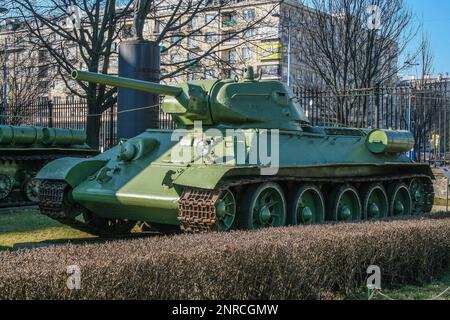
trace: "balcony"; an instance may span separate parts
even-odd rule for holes
[[[233,27],[237,26],[237,22],[234,20],[230,20],[226,21],[223,21],[222,23],[222,27]]]

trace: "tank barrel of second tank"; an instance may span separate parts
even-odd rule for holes
[[[71,70],[71,78],[75,80],[85,81],[95,83],[107,85],[144,92],[163,95],[167,96],[178,97],[183,94],[182,89],[178,87],[170,86],[157,83],[127,78],[108,75],[76,70]]]

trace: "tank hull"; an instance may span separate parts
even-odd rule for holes
[[[0,207],[9,207],[29,205],[36,205],[38,201],[38,185],[34,178],[38,171],[48,163],[62,157],[70,156],[83,158],[98,155],[97,151],[90,148],[85,144],[86,137],[84,132],[78,130],[29,127],[0,126]]]
[[[70,170],[69,159],[61,159],[48,165],[38,174],[38,178],[45,181],[64,181],[71,190],[71,201],[86,212],[106,220],[128,220],[144,222],[149,224],[182,225],[183,204],[188,190],[199,190],[208,194],[218,194],[229,188],[236,190],[236,196],[255,185],[269,182],[281,185],[285,193],[289,194],[298,184],[313,184],[325,189],[333,189],[333,186],[348,185],[362,186],[369,183],[382,183],[388,188],[390,183],[409,182],[416,178],[423,179],[432,179],[432,174],[429,166],[411,162],[406,155],[401,153],[381,154],[370,152],[366,144],[368,133],[360,130],[322,130],[322,134],[293,131],[280,131],[278,135],[279,151],[279,160],[275,171],[264,162],[264,155],[252,156],[252,151],[265,134],[263,130],[242,129],[240,139],[236,139],[231,142],[226,137],[219,143],[214,144],[209,153],[215,155],[214,159],[196,156],[196,152],[189,153],[187,162],[185,153],[182,161],[173,155],[179,155],[181,150],[191,150],[196,140],[210,139],[207,130],[202,131],[201,136],[194,130],[186,130],[182,139],[175,137],[173,131],[150,130],[126,142],[126,146],[118,146],[90,161],[99,161],[85,177],[80,176],[79,163]],[[245,159],[244,163],[239,162],[239,150],[244,150]],[[122,160],[131,153],[127,148],[135,150],[132,159]],[[77,173],[78,180],[70,179],[71,171]],[[61,176],[53,174],[61,172],[60,167],[67,168]],[[275,151],[271,141],[267,150]],[[262,172],[261,168],[270,169],[269,174]],[[226,130],[219,130],[225,136]]]

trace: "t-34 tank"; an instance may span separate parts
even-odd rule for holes
[[[173,131],[148,130],[96,157],[88,159],[62,158],[49,164],[37,175],[42,182],[39,199],[42,213],[66,223],[93,233],[127,233],[136,223],[164,231],[172,227],[190,232],[225,231],[232,229],[250,229],[288,225],[320,223],[327,221],[354,221],[399,216],[407,216],[430,212],[433,201],[432,175],[429,165],[411,162],[405,154],[414,144],[412,134],[406,131],[366,130],[346,128],[327,128],[311,126],[298,103],[281,82],[254,80],[253,68],[245,68],[244,80],[194,81],[172,86],[79,71],[72,71],[72,79],[98,83],[164,95],[163,110],[171,114],[179,129]]]
[[[48,128],[25,126],[14,126],[0,125],[0,207],[7,207],[37,204],[38,200],[38,195],[39,181],[34,178],[37,172],[48,162],[61,157],[73,156],[74,157],[83,157],[95,155],[99,153],[86,145],[86,134],[81,130]]]

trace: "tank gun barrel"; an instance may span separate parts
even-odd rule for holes
[[[187,98],[184,93],[182,89],[178,87],[165,85],[157,83],[127,78],[108,75],[76,70],[71,70],[71,78],[75,80],[84,81],[101,84],[113,86],[121,88],[130,89],[148,93],[157,94],[174,97],[183,105],[186,101]]]

